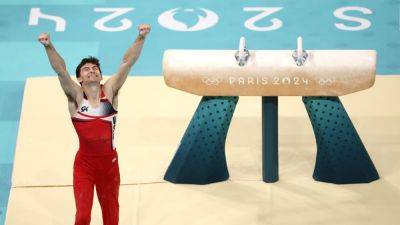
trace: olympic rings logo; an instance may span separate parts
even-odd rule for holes
[[[333,84],[335,80],[330,78],[320,78],[318,82],[320,85],[331,85]]]
[[[221,83],[222,81],[222,79],[220,78],[208,77],[204,77],[200,80],[203,80],[201,81],[207,85],[217,85]]]

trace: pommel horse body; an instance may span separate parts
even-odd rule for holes
[[[313,177],[317,181],[339,184],[366,183],[379,179],[379,175],[347,113],[338,96],[346,95],[372,87],[376,77],[376,51],[370,50],[303,50],[301,39],[298,39],[298,50],[258,50],[252,51],[246,50],[243,37],[240,42],[239,50],[166,50],[163,59],[163,74],[165,82],[170,87],[203,97],[183,136],[177,151],[166,172],[164,179],[174,183],[199,184],[207,184],[227,180],[229,176],[225,155],[225,142],[228,130],[239,96],[262,96],[262,143],[263,181],[269,183],[278,181],[278,96],[301,96],[312,125],[317,145],[317,154]]]

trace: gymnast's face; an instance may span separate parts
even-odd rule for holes
[[[102,80],[102,76],[100,70],[98,66],[92,63],[85,63],[80,69],[80,76],[78,79],[79,82],[83,84],[100,82]]]

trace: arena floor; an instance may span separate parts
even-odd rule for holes
[[[117,141],[121,175],[121,224],[249,224],[397,224],[400,219],[398,214],[400,197],[400,172],[397,160],[400,155],[399,146],[400,107],[395,104],[399,91],[400,79],[396,76],[378,76],[374,88],[341,98],[381,177],[378,181],[367,184],[339,185],[316,182],[311,178],[315,161],[316,147],[311,125],[300,97],[279,97],[279,145],[280,181],[269,185],[261,181],[261,97],[240,97],[227,138],[226,151],[230,177],[229,181],[208,185],[178,185],[165,182],[162,178],[200,98],[165,86],[162,77],[130,77],[120,94],[119,118],[117,128]],[[74,216],[74,205],[72,187],[72,165],[77,146],[77,139],[67,112],[66,101],[55,77],[29,78],[26,84],[15,156],[12,184],[6,220],[6,225],[53,224],[72,224]],[[96,200],[91,224],[101,224],[101,213]],[[38,100],[50,95],[53,100],[51,104]]]

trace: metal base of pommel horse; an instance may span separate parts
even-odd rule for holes
[[[163,66],[164,79],[168,86],[203,97],[183,137],[176,153],[166,172],[164,179],[173,183],[196,184],[207,184],[227,180],[229,176],[225,155],[225,140],[239,96],[262,96],[262,159],[263,181],[269,183],[279,181],[278,164],[278,96],[301,96],[312,125],[317,144],[317,154],[313,178],[318,181],[339,184],[366,183],[379,179],[378,173],[338,96],[345,95],[372,87],[375,81],[376,61],[376,52],[372,50],[312,50],[306,51],[302,49],[302,39],[298,39],[297,51],[286,50],[272,51],[262,50],[248,51],[245,46],[244,37],[240,39],[239,51],[229,50],[168,50],[164,53]]]

